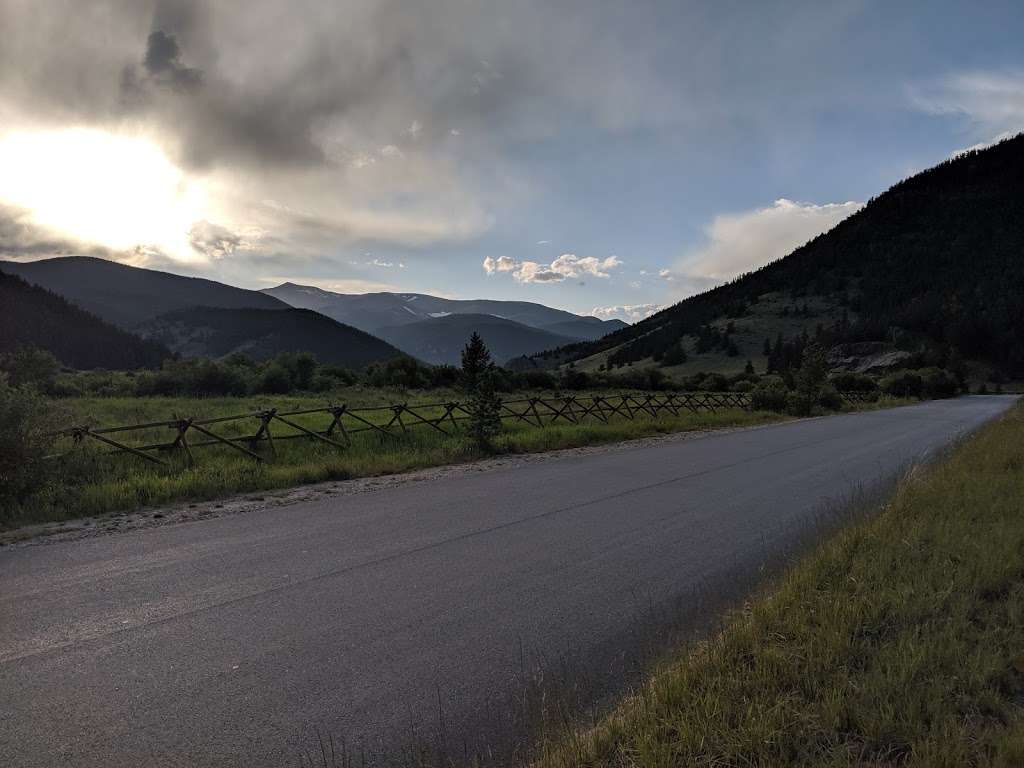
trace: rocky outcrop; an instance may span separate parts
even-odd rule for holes
[[[910,352],[895,349],[892,345],[881,342],[859,342],[839,345],[829,350],[828,363],[833,370],[846,371],[867,374],[881,374],[904,367],[911,356]]]

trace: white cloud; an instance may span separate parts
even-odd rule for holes
[[[514,270],[517,264],[515,260],[506,256],[501,256],[496,259],[491,257],[485,258],[483,265],[485,272],[489,275],[498,272],[506,272]]]
[[[914,87],[911,91],[912,102],[918,109],[932,114],[959,116],[968,120],[979,134],[989,139],[983,145],[970,148],[981,148],[1000,137],[1005,138],[1024,129],[1024,72],[970,72],[957,74],[923,86]]]
[[[651,303],[649,304],[625,305],[602,307],[596,307],[591,310],[591,314],[602,319],[609,319],[616,318],[625,320],[629,322],[636,322],[652,315],[663,308],[663,305]]]
[[[788,254],[796,248],[831,228],[861,208],[863,203],[851,201],[842,203],[817,204],[796,202],[783,198],[775,201],[772,206],[739,213],[718,215],[705,229],[707,245],[685,259],[673,270],[663,270],[658,274],[664,279],[682,279],[701,287],[731,279],[745,272],[751,271]]]
[[[520,261],[504,256],[494,259],[488,256],[483,263],[483,268],[488,275],[497,272],[511,272],[515,280],[522,283],[536,283],[557,282],[589,276],[608,279],[612,270],[622,265],[621,259],[614,255],[601,259],[594,257],[579,257],[574,254],[563,254],[549,264],[545,264],[534,261]]]

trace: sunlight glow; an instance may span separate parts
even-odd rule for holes
[[[64,130],[10,133],[0,137],[0,202],[28,210],[32,223],[72,240],[104,246],[116,251],[129,251],[137,247],[159,250],[170,257],[182,261],[194,261],[200,258],[189,244],[188,233],[194,223],[203,219],[207,196],[202,184],[188,179],[182,170],[175,166],[155,143],[142,138],[89,129],[79,128]]]

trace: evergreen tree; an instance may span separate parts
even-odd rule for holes
[[[803,349],[802,360],[799,368],[794,375],[795,388],[798,399],[800,415],[809,415],[819,398],[828,373],[828,366],[825,352],[821,346],[812,342]]]
[[[467,409],[470,415],[469,430],[474,441],[481,450],[491,450],[493,437],[501,431],[501,401],[496,392],[496,382],[495,367],[490,354],[481,337],[475,331],[471,336],[462,353],[462,379],[468,398]]]
[[[476,388],[482,373],[493,367],[493,362],[489,351],[478,333],[473,332],[461,355],[461,364],[463,387],[470,395]]]

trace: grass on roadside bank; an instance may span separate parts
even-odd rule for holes
[[[209,500],[241,492],[265,491],[324,481],[388,474],[473,460],[484,456],[469,437],[461,433],[448,436],[420,426],[406,435],[384,436],[369,431],[353,436],[352,446],[342,449],[307,439],[276,442],[276,457],[261,463],[220,445],[195,450],[195,466],[186,466],[179,456],[167,468],[149,464],[129,455],[108,455],[104,449],[91,444],[79,446],[56,463],[53,477],[19,509],[0,509],[0,528],[95,515],[184,500]],[[711,413],[668,415],[576,424],[561,423],[543,428],[505,421],[505,430],[494,440],[493,455],[534,452],[591,445],[678,432],[763,424],[785,418],[776,414],[729,409]],[[76,419],[88,414],[94,424],[119,424],[169,418],[173,413],[214,417],[227,413],[244,413],[256,403],[230,398],[194,401],[172,398],[129,398],[66,403]],[[276,398],[273,404],[282,408],[321,407],[322,399]],[[252,424],[219,424],[218,431],[229,438],[252,432]],[[324,429],[323,414],[293,418],[309,428]],[[168,437],[155,433],[134,435],[132,440],[157,442]]]
[[[729,618],[720,634],[656,669],[644,686],[595,727],[544,747],[544,768],[579,766],[997,766],[1024,766],[1024,407],[1018,405],[1007,416],[988,426],[952,453],[948,460],[910,475],[877,514],[851,525],[804,559],[767,591]]]

